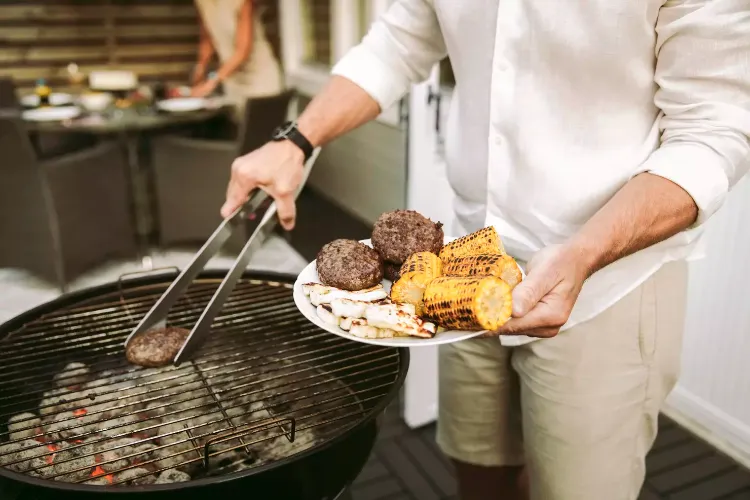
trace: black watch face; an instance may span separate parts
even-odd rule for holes
[[[273,138],[277,140],[285,139],[288,135],[294,128],[295,124],[292,122],[287,122],[276,128],[273,134]]]

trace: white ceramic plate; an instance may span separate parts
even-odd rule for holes
[[[293,295],[296,306],[308,320],[324,330],[350,340],[368,344],[398,347],[417,347],[447,344],[473,338],[481,335],[486,331],[474,331],[448,330],[437,333],[433,338],[429,339],[414,337],[400,337],[381,339],[367,339],[355,336],[344,330],[326,323],[319,318],[315,307],[304,293],[302,285],[308,283],[320,283],[316,268],[316,262],[314,261],[307,265],[299,275],[294,285]],[[384,279],[382,283],[386,291],[390,291],[391,282]],[[456,238],[445,237],[445,244]],[[371,247],[370,239],[361,242]],[[525,277],[524,269],[520,270]]]
[[[205,98],[183,97],[178,98],[173,98],[164,100],[157,102],[157,107],[163,111],[172,112],[186,112],[200,110],[206,108],[207,102]]]
[[[63,106],[73,103],[73,95],[66,93],[51,93],[49,97],[49,102],[51,106]],[[22,96],[21,103],[24,107],[31,108],[38,106],[39,102],[39,96],[32,94]]]
[[[62,107],[56,107],[42,108],[27,110],[23,112],[23,119],[31,121],[61,121],[75,118],[81,114],[80,108],[76,106],[66,106]]]

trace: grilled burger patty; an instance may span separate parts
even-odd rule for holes
[[[153,329],[139,334],[130,341],[126,349],[126,357],[129,362],[136,365],[147,367],[158,367],[165,366],[171,363],[190,334],[189,330],[183,328],[173,327]]]
[[[435,223],[413,210],[397,210],[383,213],[375,223],[372,234],[373,247],[378,251],[385,261],[401,264],[413,253],[427,251],[438,254],[443,245],[444,235],[441,222]]]
[[[400,275],[400,271],[401,265],[390,262],[385,262],[384,267],[384,275],[385,279],[389,280],[395,283],[399,279]]]
[[[316,258],[317,271],[321,282],[325,285],[351,291],[361,290],[380,284],[383,278],[384,269],[383,262],[378,252],[360,242],[354,240],[338,239],[327,244],[321,249]]]

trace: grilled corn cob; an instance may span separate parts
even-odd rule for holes
[[[424,296],[424,306],[425,314],[429,319],[446,328],[465,330],[495,330],[499,328],[510,318],[512,310],[511,287],[498,277],[492,276],[484,277],[442,277],[435,279],[427,286]]]
[[[443,267],[444,275],[447,276],[468,277],[481,276],[495,276],[500,278],[508,284],[512,290],[522,279],[522,273],[516,261],[510,255],[490,254],[478,254],[459,257],[453,259],[446,262]]]
[[[391,292],[391,300],[397,303],[405,303],[415,305],[417,315],[421,315],[423,311],[423,297],[426,286],[434,279],[442,275],[443,262],[436,255],[430,252],[419,252],[409,256],[402,266],[400,272],[400,278],[392,285]]]
[[[479,254],[504,254],[505,252],[501,240],[494,227],[490,226],[470,234],[457,239],[445,245],[441,250],[439,255],[440,259],[444,262],[461,256]]]

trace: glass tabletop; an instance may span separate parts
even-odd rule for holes
[[[96,134],[109,134],[123,132],[147,131],[182,124],[194,123],[204,121],[226,112],[229,108],[222,104],[213,104],[206,108],[193,111],[171,112],[159,111],[151,107],[117,109],[103,113],[83,113],[76,118],[59,121],[39,121],[25,120],[28,130],[43,132],[80,132]]]

